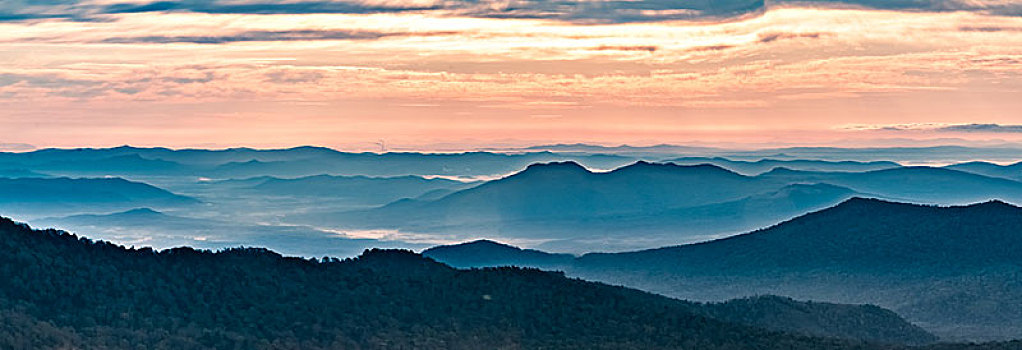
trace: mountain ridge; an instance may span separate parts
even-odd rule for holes
[[[868,198],[853,198],[832,207],[801,216],[769,227],[738,235],[705,242],[618,253],[588,253],[552,266],[538,264],[533,267],[564,270],[569,276],[632,287],[684,299],[715,301],[764,294],[775,294],[794,298],[851,304],[867,303],[889,308],[942,337],[949,339],[985,340],[1006,339],[1022,330],[1022,283],[1022,259],[1017,253],[1022,247],[1022,208],[997,200],[962,206],[919,205]],[[424,253],[442,262],[447,258],[438,254],[457,255],[456,251],[430,250]]]
[[[184,247],[159,251],[128,248],[55,230],[35,230],[7,219],[0,219],[0,249],[20,253],[0,255],[0,277],[19,282],[0,285],[0,314],[7,315],[0,328],[31,335],[30,344],[122,348],[127,344],[157,344],[162,348],[221,348],[232,344],[243,347],[368,348],[473,349],[492,347],[582,349],[672,349],[692,347],[703,349],[732,349],[737,346],[764,349],[859,349],[894,350],[899,346],[793,335],[725,321],[710,316],[728,312],[624,288],[566,278],[562,274],[517,268],[457,270],[409,251],[372,249],[353,259],[293,259],[262,248],[235,248],[215,252]],[[955,345],[954,349],[973,349],[971,345]],[[47,285],[61,285],[60,290],[41,288]],[[25,329],[26,325],[52,325]],[[989,344],[1001,348],[1013,344]]]

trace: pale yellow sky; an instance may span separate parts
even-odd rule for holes
[[[599,142],[606,143],[870,144],[878,139],[1022,140],[1022,92],[1022,17],[1001,15],[992,11],[902,11],[844,7],[818,8],[771,6],[769,10],[720,20],[694,19],[667,21],[582,21],[553,18],[513,19],[448,10],[354,13],[247,14],[170,11],[107,14],[100,20],[41,19],[0,22],[0,130],[0,143],[25,143],[43,147],[107,146],[123,144],[176,146],[239,145],[270,147],[311,144],[350,148],[382,140],[405,146],[448,143],[477,147],[501,143]]]

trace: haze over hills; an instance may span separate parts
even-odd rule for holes
[[[1015,203],[1022,203],[1022,182],[1008,180],[942,168],[924,167],[901,167],[889,169],[870,171],[859,173],[838,173],[795,171],[783,168],[778,168],[759,176],[763,179],[789,183],[796,182],[822,182],[854,189],[861,192],[876,194],[886,198],[919,203],[946,204],[961,204],[979,202],[994,199],[1006,200]]]
[[[889,308],[944,339],[1010,339],[1022,333],[1022,278],[1022,257],[1017,253],[1022,247],[1022,209],[1002,202],[991,202],[961,207],[933,207],[856,198],[835,207],[812,213],[760,231],[704,243],[616,254],[594,253],[567,260],[560,256],[532,252],[528,258],[516,257],[506,248],[491,256],[513,256],[503,263],[471,257],[488,256],[474,244],[426,250],[423,254],[442,262],[451,260],[458,266],[495,266],[512,264],[564,270],[571,276],[627,286],[685,299],[704,300],[721,300],[752,295],[773,294],[805,299],[843,303],[869,303]],[[557,261],[552,266],[542,263],[550,260]],[[472,249],[464,254],[458,251]]]
[[[718,155],[725,157],[737,159],[781,158],[838,161],[892,161],[902,163],[942,164],[979,160],[1000,161],[1018,161],[1022,146],[1015,144],[1006,144],[999,146],[977,147],[948,145],[917,147],[869,147],[853,148],[831,147],[791,147],[729,152]]]
[[[272,224],[261,224],[202,218],[181,217],[160,212],[147,208],[138,208],[127,211],[108,214],[83,214],[64,217],[54,217],[31,220],[32,224],[43,227],[53,227],[80,233],[98,239],[120,242],[127,245],[152,247],[158,249],[165,249],[186,246],[202,249],[221,249],[242,246],[264,246],[287,255],[311,257],[336,256],[345,257],[356,256],[368,248],[423,248],[423,244],[383,240],[348,237],[338,233],[323,231],[304,226]]]
[[[724,157],[732,160],[755,161],[766,158],[782,160],[793,160],[879,162],[889,161],[903,163],[944,164],[979,160],[1016,162],[1020,160],[1019,153],[1022,149],[1021,144],[1004,143],[999,145],[979,146],[941,145],[929,146],[857,147],[790,147],[751,149],[733,149],[713,147],[669,145],[639,146],[606,146],[587,144],[560,144],[536,146],[511,150],[523,151],[538,150],[547,150],[557,152],[619,154],[641,157],[645,159],[660,161],[678,157]]]
[[[594,173],[574,163],[554,163],[533,165],[522,172],[433,200],[402,200],[379,208],[359,211],[315,213],[296,215],[286,219],[323,226],[369,229],[406,229],[412,232],[474,233],[533,239],[571,239],[585,236],[591,238],[598,234],[586,228],[613,231],[616,227],[602,226],[610,221],[624,222],[630,218],[646,221],[654,214],[673,208],[695,206],[741,199],[752,193],[761,193],[773,188],[774,184],[762,184],[753,179],[713,166],[683,166],[640,162],[610,172]],[[656,233],[662,229],[664,217],[647,225]]]
[[[32,216],[88,210],[114,210],[144,206],[155,207],[178,207],[198,204],[200,201],[190,197],[175,194],[157,187],[143,183],[116,178],[0,178],[0,208],[19,215]]]
[[[776,159],[750,155],[748,161],[699,155],[719,149],[669,146],[608,148],[562,145],[557,152],[522,150],[518,153],[471,152],[463,153],[348,153],[320,147],[261,150],[242,148],[219,150],[118,147],[106,149],[49,149],[23,153],[0,153],[0,168],[12,169],[7,177],[47,177],[51,174],[82,176],[111,175],[154,186],[204,202],[202,207],[181,208],[148,201],[105,206],[95,205],[26,206],[10,207],[12,214],[23,220],[79,214],[104,214],[147,206],[182,217],[285,226],[315,226],[317,231],[370,231],[369,236],[378,237],[377,231],[397,231],[398,236],[421,237],[435,244],[478,238],[493,238],[558,252],[624,251],[714,239],[760,228],[858,196],[925,203],[961,204],[997,198],[1019,204],[1022,188],[1019,181],[949,169],[898,166],[895,162],[866,162],[795,159],[785,153]],[[634,162],[635,158],[668,159],[695,164],[690,166],[673,166],[648,161]],[[882,149],[891,154],[905,152],[920,155],[935,149]],[[855,152],[851,149],[814,149],[818,152]],[[979,152],[972,148],[936,148],[961,152]],[[563,168],[543,165],[548,159],[562,163]],[[694,152],[683,159],[669,152]],[[484,183],[469,179],[494,179]]]
[[[9,178],[18,178],[41,177],[49,177],[49,175],[29,170],[24,169],[12,168],[2,168],[0,171],[0,177]]]
[[[771,297],[740,300],[724,304],[700,304],[671,299],[624,288],[565,278],[562,274],[510,268],[459,271],[407,251],[370,250],[354,260],[286,258],[265,249],[232,249],[215,253],[182,248],[161,251],[129,249],[52,230],[38,231],[0,218],[0,249],[17,254],[0,254],[0,278],[14,283],[0,284],[0,344],[20,344],[27,347],[122,347],[126,344],[150,344],[155,348],[222,348],[229,345],[246,348],[368,348],[469,349],[488,348],[629,349],[673,349],[694,347],[701,349],[906,349],[897,345],[933,342],[933,337],[882,308],[809,303]],[[979,345],[940,345],[939,349],[1012,349],[1017,343]],[[787,333],[766,330],[761,327],[783,330]],[[850,340],[818,338],[828,336]]]
[[[1005,178],[1020,181],[1022,181],[1022,162],[1020,162],[1008,165],[1002,165],[986,162],[968,162],[949,165],[946,168],[994,177]]]
[[[867,328],[873,339],[841,320],[887,320],[891,328],[907,331],[881,309],[857,309],[823,303],[876,304],[891,309],[946,340],[1003,340],[1022,333],[1020,271],[1009,251],[1019,248],[1010,232],[1022,232],[1015,208],[1001,202],[953,209],[908,206],[872,200],[845,200],[862,197],[923,203],[958,204],[996,200],[1022,202],[1022,182],[1012,180],[1012,167],[970,162],[941,168],[898,165],[892,162],[845,162],[774,157],[722,158],[680,154],[685,165],[633,159],[680,159],[677,155],[634,149],[618,155],[561,152],[424,154],[408,153],[347,153],[313,146],[281,150],[178,150],[124,147],[111,149],[48,150],[0,155],[0,208],[26,222],[69,229],[122,244],[163,248],[182,246],[215,249],[237,246],[265,246],[292,256],[355,256],[368,247],[414,248],[485,238],[540,250],[522,250],[490,241],[426,250],[424,254],[460,267],[512,264],[567,271],[569,276],[619,284],[692,300],[717,301],[771,293],[783,296],[754,299],[750,311],[732,319],[736,311],[717,304],[727,315],[712,315],[711,307],[700,308],[702,315],[734,323],[821,336],[882,340],[880,328]],[[620,254],[551,254],[544,251],[577,253],[626,251]],[[798,329],[772,325],[779,317]],[[105,178],[65,178],[71,173]],[[284,178],[279,174],[310,174]],[[713,240],[704,244],[674,246]]]
[[[633,162],[635,158],[613,155],[589,154],[560,154],[549,152],[509,153],[474,152],[454,153],[353,153],[318,147],[300,147],[285,149],[259,150],[247,148],[236,148],[220,150],[189,149],[175,150],[164,148],[140,148],[124,146],[104,149],[49,149],[20,153],[0,153],[0,168],[15,168],[46,171],[54,174],[77,176],[101,174],[108,175],[122,175],[195,176],[224,179],[262,176],[299,177],[328,174],[335,175],[397,176],[412,175],[486,176],[503,175],[518,171],[533,163],[568,160],[576,161],[597,169],[611,169]]]
[[[284,149],[268,149],[234,148],[217,150],[122,147],[91,149],[45,149],[28,152],[0,152],[0,168],[34,170],[57,175],[81,176],[90,175],[188,175],[222,179],[261,176],[296,177],[327,174],[338,175],[394,176],[409,175],[491,176],[515,173],[534,163],[564,161],[574,161],[594,169],[614,169],[638,160],[661,161],[674,159],[687,163],[727,163],[719,157],[729,160],[735,171],[745,174],[753,173],[736,168],[758,167],[771,162],[787,162],[785,166],[798,169],[797,164],[818,164],[805,170],[830,170],[855,165],[851,161],[867,163],[853,166],[859,170],[875,170],[895,165],[893,161],[913,163],[952,163],[978,160],[1019,161],[1019,147],[975,147],[953,146],[921,147],[853,148],[802,147],[739,151],[716,148],[664,145],[645,147],[622,146],[612,147],[579,144],[542,146],[486,152],[435,153],[393,152],[388,153],[344,152],[327,148],[306,146]],[[836,162],[828,166],[823,161]],[[770,169],[758,169],[754,172],[762,172]]]
[[[386,178],[359,176],[340,176],[319,175],[293,179],[270,178],[246,189],[251,191],[269,195],[286,196],[330,197],[334,199],[348,199],[353,202],[370,205],[380,205],[389,203],[399,199],[418,197],[435,190],[441,190],[454,191],[475,186],[480,182],[467,182],[436,178],[428,179],[418,176],[386,177]]]
[[[688,165],[711,164],[745,175],[758,175],[772,170],[776,168],[784,168],[805,171],[848,172],[858,172],[896,168],[902,166],[898,163],[887,161],[874,161],[870,162],[844,161],[800,160],[782,160],[766,158],[754,161],[731,160],[723,157],[684,157],[665,161],[681,165]]]
[[[592,172],[574,163],[554,163],[534,165],[519,173],[434,199],[402,200],[378,208],[350,211],[314,211],[287,216],[284,220],[345,229],[390,229],[421,233],[440,232],[462,236],[544,241],[539,247],[563,252],[614,251],[645,248],[711,239],[764,227],[815,210],[831,206],[855,195],[923,203],[960,204],[996,199],[1022,203],[1022,182],[940,168],[922,167],[904,167],[858,172],[797,171],[779,167],[757,176],[746,176],[712,165],[682,165],[640,162],[607,172]],[[807,164],[838,166],[843,163],[811,162]]]

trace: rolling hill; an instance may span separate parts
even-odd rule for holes
[[[949,169],[929,167],[901,167],[857,173],[799,171],[783,168],[778,168],[757,177],[765,181],[775,181],[783,183],[821,182],[850,188],[862,193],[874,194],[888,199],[920,203],[941,204],[965,204],[997,199],[1018,203],[1022,203],[1022,182],[986,176]]]
[[[467,182],[435,178],[430,180],[419,176],[386,177],[380,178],[361,176],[342,176],[319,175],[292,179],[270,178],[246,189],[263,195],[306,197],[329,197],[334,200],[345,200],[355,203],[369,205],[382,205],[404,198],[415,198],[435,190],[455,191],[475,186],[480,182]]]
[[[945,339],[1004,339],[1017,336],[1022,329],[1022,283],[1022,257],[1017,253],[1022,247],[1022,209],[1002,202],[993,202],[957,207],[925,206],[856,198],[831,208],[805,215],[772,227],[745,234],[708,242],[625,253],[592,253],[552,266],[538,264],[534,267],[564,270],[571,276],[628,286],[667,295],[696,300],[721,300],[764,294],[776,294],[795,298],[854,304],[867,303],[889,308]],[[423,253],[441,262],[459,254],[457,250],[428,250]],[[473,251],[469,257],[485,254]]]
[[[157,187],[143,183],[117,178],[0,178],[0,208],[17,215],[32,216],[52,215],[83,210],[114,210],[141,207],[178,207],[199,204],[198,200],[190,197],[178,195]]]
[[[476,176],[500,176],[518,171],[533,163],[572,160],[597,169],[611,169],[633,162],[635,158],[624,156],[600,154],[564,154],[542,151],[505,153],[485,152],[441,153],[391,152],[383,153],[361,152],[343,152],[327,148],[307,146],[283,149],[268,149],[234,148],[213,150],[195,149],[143,148],[124,146],[112,148],[49,149],[20,153],[0,152],[0,167],[33,170],[69,176],[91,176],[97,174],[119,176],[132,175],[201,177],[223,179],[265,176],[286,177],[301,177],[325,174],[337,175],[393,176],[416,175]]]
[[[401,229],[411,231],[475,234],[499,237],[574,239],[581,236],[614,235],[607,222],[626,222],[630,218],[646,221],[650,216],[670,209],[741,200],[752,194],[776,190],[783,186],[762,182],[710,165],[686,166],[640,162],[608,172],[592,172],[575,163],[534,164],[520,173],[431,200],[401,200],[379,208],[357,211],[314,213],[291,216],[288,220],[321,226],[368,229]],[[641,228],[655,234],[663,233],[663,221],[671,218],[658,218]],[[592,228],[602,232],[582,231],[586,228]]]
[[[291,256],[318,257],[326,256],[341,257],[354,257],[369,248],[419,248],[423,245],[394,241],[347,237],[337,233],[327,232],[304,226],[246,223],[204,218],[194,218],[171,215],[147,208],[138,208],[109,214],[82,214],[63,217],[54,217],[31,220],[32,224],[45,227],[54,227],[84,234],[94,238],[126,244],[165,249],[184,246],[206,249],[221,249],[240,246],[263,246]]]
[[[0,345],[21,347],[132,348],[144,343],[154,348],[196,349],[209,348],[356,348],[477,349],[481,348],[634,349],[901,349],[895,345],[805,336],[766,330],[751,325],[767,310],[798,309],[797,303],[774,300],[767,303],[752,300],[710,307],[623,288],[565,278],[562,274],[515,268],[457,270],[408,251],[370,250],[354,260],[286,258],[265,249],[243,248],[214,252],[182,248],[166,250],[130,249],[53,230],[37,231],[3,218],[0,222],[0,249],[12,254],[0,254],[0,278],[8,282],[0,286]],[[847,325],[880,317],[886,322],[898,322],[888,314],[846,308],[827,318]],[[1018,346],[1017,342],[981,345],[941,345],[940,349],[1010,349]],[[891,331],[927,338],[926,334],[902,323]],[[856,315],[853,321],[843,316]]]
[[[887,161],[860,162],[856,161],[828,161],[795,159],[797,160],[763,159],[753,161],[733,160],[721,157],[684,157],[665,161],[681,165],[688,165],[711,164],[745,175],[753,176],[761,174],[777,168],[785,168],[803,171],[844,172],[859,172],[888,169],[902,167],[898,163]]]
[[[538,247],[560,252],[621,251],[708,240],[758,229],[816,210],[832,206],[854,196],[937,204],[963,204],[998,199],[1017,203],[1022,202],[1022,182],[947,169],[926,167],[901,167],[860,172],[800,171],[779,167],[758,176],[745,176],[708,164],[687,166],[641,162],[607,172],[592,172],[573,162],[534,164],[520,173],[442,196],[397,201],[378,208],[347,211],[313,211],[287,216],[286,221],[343,229],[385,229],[419,233],[441,233],[470,239],[482,237],[507,240],[542,240],[548,242]]]
[[[970,162],[953,164],[945,167],[945,168],[967,172],[993,177],[1005,178],[1018,181],[1022,181],[1022,162],[1006,165],[1002,165],[986,162],[980,162]]]

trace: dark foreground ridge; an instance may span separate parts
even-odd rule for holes
[[[497,250],[478,244],[432,248],[422,252],[428,257],[460,267],[479,267],[512,265],[564,271],[570,276],[640,289],[688,300],[718,301],[764,294],[782,295],[802,300],[816,300],[847,304],[873,304],[890,309],[946,340],[1006,340],[1021,337],[1022,329],[1022,209],[997,200],[965,206],[944,207],[890,202],[876,199],[853,198],[833,207],[799,217],[762,230],[709,242],[624,253],[591,253],[573,259],[531,250],[527,256],[508,248]]]
[[[784,334],[707,318],[694,304],[623,288],[565,278],[563,274],[516,268],[457,270],[408,251],[371,250],[353,260],[286,258],[265,249],[243,248],[214,252],[180,248],[157,252],[149,249],[129,249],[104,242],[95,242],[56,230],[34,230],[6,219],[0,220],[0,280],[0,348],[150,348],[195,349],[201,348],[282,349],[645,349],[893,349],[897,347]],[[1001,343],[978,346],[948,345],[938,349],[1019,349],[1020,343]]]

